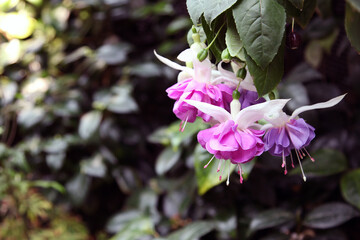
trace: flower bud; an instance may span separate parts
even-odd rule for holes
[[[270,100],[272,100],[276,99],[274,92],[273,91],[268,94]]]
[[[197,57],[199,61],[203,61],[208,55],[208,51],[205,49],[201,50],[197,55]]]
[[[242,68],[237,71],[237,77],[243,79],[246,77],[247,72],[245,68],[245,67]]]
[[[240,97],[240,92],[238,90],[234,90],[232,94],[232,98],[238,100]]]
[[[221,56],[222,60],[226,63],[230,62],[231,58],[231,56],[227,48],[223,50]]]

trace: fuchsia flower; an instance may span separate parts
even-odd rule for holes
[[[159,60],[171,67],[182,71],[181,77],[179,74],[179,82],[167,89],[168,96],[176,101],[174,105],[173,111],[178,118],[185,122],[182,129],[183,130],[187,122],[194,122],[197,116],[201,117],[206,122],[211,121],[211,116],[204,113],[193,106],[188,104],[185,100],[193,100],[207,103],[227,109],[229,109],[229,105],[232,98],[232,92],[234,88],[232,88],[222,83],[219,83],[217,78],[219,75],[216,70],[212,70],[212,66],[210,60],[206,59],[201,62],[196,59],[193,60],[194,69],[182,66],[160,56],[155,53]],[[186,54],[182,53],[180,56]],[[187,79],[182,79],[187,77]]]
[[[312,140],[315,136],[315,128],[306,123],[303,118],[298,118],[299,114],[306,111],[316,109],[326,108],[334,106],[342,100],[346,94],[334,98],[326,102],[301,107],[295,110],[291,116],[285,114],[282,110],[278,111],[274,111],[270,114],[265,116],[265,118],[269,123],[263,126],[260,130],[267,130],[263,138],[265,145],[265,151],[266,151],[275,156],[282,156],[282,166],[284,169],[284,173],[287,174],[286,161],[286,156],[290,155],[292,164],[294,168],[291,152],[294,148],[302,172],[304,181],[307,181],[301,165],[300,159],[304,158],[306,153],[313,162],[314,160],[305,148],[305,147],[309,145]]]
[[[262,154],[264,150],[264,144],[261,138],[264,133],[262,130],[256,130],[259,126],[256,122],[261,119],[271,111],[277,110],[280,111],[285,105],[288,100],[281,99],[279,100],[274,100],[250,106],[241,110],[240,111],[241,106],[239,100],[233,100],[231,103],[231,113],[220,107],[197,101],[189,100],[184,100],[189,104],[195,107],[204,113],[212,117],[216,123],[213,127],[203,130],[198,133],[198,140],[202,147],[206,149],[210,153],[215,155],[204,167],[206,168],[213,159],[215,157],[220,159],[218,170],[220,172],[221,162],[224,160],[230,160],[231,163],[239,165],[240,183],[242,180],[241,163],[245,163]],[[227,185],[229,182],[228,178]]]

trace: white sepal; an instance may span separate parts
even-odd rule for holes
[[[344,94],[329,100],[325,102],[315,104],[301,107],[295,110],[291,116],[290,119],[292,119],[296,117],[301,113],[310,110],[319,109],[332,107],[337,104],[344,98],[346,94]]]
[[[172,68],[177,70],[189,72],[188,73],[193,76],[194,74],[194,73],[193,69],[187,68],[189,67],[182,66],[168,59],[157,54],[155,50],[154,49],[154,53],[157,58],[162,62]]]
[[[273,100],[258,104],[252,105],[242,110],[237,114],[235,120],[234,118],[235,123],[237,123],[239,128],[241,129],[245,129],[249,127],[250,125],[259,120],[264,118],[264,116],[270,112],[272,112],[281,111],[286,104],[290,99],[275,99],[277,100]]]
[[[187,100],[183,100],[187,103],[195,107],[202,112],[212,117],[214,117],[212,118],[220,123],[221,123],[232,119],[231,114],[228,112],[223,108],[206,103],[200,102],[201,101]]]

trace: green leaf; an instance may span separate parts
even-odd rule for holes
[[[360,52],[360,33],[358,23],[359,25],[360,19],[360,13],[350,6],[350,4],[346,4],[345,17],[345,26],[346,32],[351,44],[356,50],[356,51]]]
[[[302,10],[304,5],[304,0],[289,0],[289,2],[291,2],[294,6],[300,10]]]
[[[88,159],[82,160],[81,163],[81,172],[85,174],[93,177],[97,177],[101,178],[105,176],[106,174],[107,168],[103,161],[103,157],[99,154],[96,155]]]
[[[216,186],[225,181],[226,182],[229,165],[230,164],[230,173],[232,173],[236,166],[228,161],[223,161],[222,166],[223,172],[225,173],[219,181],[219,179],[221,172],[217,173],[218,161],[215,157],[210,165],[204,169],[204,167],[211,158],[212,156],[204,149],[198,144],[195,149],[194,154],[194,164],[199,194],[202,195],[206,193],[210,189]]]
[[[110,233],[118,233],[110,240],[128,240],[137,239],[142,236],[154,233],[154,226],[149,216],[145,215],[141,212],[136,210],[129,210],[127,211],[123,211],[117,214],[110,218],[106,225],[106,231]]]
[[[351,4],[351,7],[359,13],[360,13],[360,1],[356,0],[346,0],[346,1],[350,6]]]
[[[315,11],[316,5],[316,0],[304,0],[303,10],[300,10],[293,6],[293,4],[289,2],[291,0],[277,0],[285,9],[288,17],[294,17],[297,23],[303,28],[308,24],[313,15]]]
[[[90,186],[91,180],[88,176],[81,174],[76,175],[76,176],[66,183],[65,187],[70,198],[70,199],[76,207],[77,206],[81,205],[85,199]]]
[[[207,42],[210,43],[214,38],[216,34],[211,30],[204,17],[202,17],[201,20],[202,23],[202,27],[206,36]],[[222,50],[220,46],[218,44],[216,40],[215,41],[210,47],[210,49],[214,56],[216,60],[216,62],[220,62],[221,60],[221,56]]]
[[[258,65],[264,70],[273,60],[277,54],[282,41],[285,28],[286,16],[284,8],[274,0],[242,0],[233,10],[233,14],[238,32],[243,43],[246,51],[256,63]]]
[[[148,137],[148,141],[152,142],[153,143],[160,143],[164,145],[168,145],[170,144],[175,152],[179,149],[180,145],[189,142],[195,133],[197,133],[201,130],[205,129],[207,125],[200,118],[196,118],[198,119],[193,123],[187,123],[187,124],[183,132],[179,131],[180,120],[173,123],[168,127],[163,127],[157,130]]]
[[[243,47],[243,44],[237,31],[236,28],[234,21],[232,17],[229,17],[228,20],[227,25],[227,29],[225,37],[225,41],[230,54],[233,57],[237,56],[240,52],[240,51]]]
[[[53,181],[37,180],[36,181],[32,181],[30,182],[30,186],[37,187],[48,188],[52,188],[56,190],[61,193],[65,193],[65,189],[62,185],[57,182]]]
[[[168,147],[164,149],[158,157],[156,161],[155,168],[155,170],[158,175],[162,175],[172,168],[178,161],[180,159],[181,151],[177,150],[178,151],[174,151],[172,147]]]
[[[308,158],[301,162],[306,176],[312,177],[321,176],[329,176],[334,174],[338,174],[347,169],[347,160],[345,156],[342,152],[332,149],[321,149],[311,154],[315,161],[314,163]],[[301,174],[301,171],[299,167],[297,167],[291,171],[289,175]]]
[[[343,196],[346,201],[360,209],[360,168],[355,170],[354,170],[346,174],[342,177],[340,185],[341,187],[341,191]]]
[[[213,222],[205,221],[197,221],[192,223],[181,229],[176,231],[165,238],[155,239],[156,240],[198,240],[198,239],[214,229],[214,224]]]
[[[235,4],[237,0],[207,0],[206,3],[207,4],[203,4],[204,14],[205,19],[210,26],[212,22],[212,21],[222,13],[228,9]]]
[[[131,48],[128,44],[122,43],[120,44],[106,44],[102,46],[98,49],[96,53],[96,57],[100,60],[101,60],[110,65],[114,65],[119,64],[125,62],[127,58],[127,54],[130,50]]]
[[[272,209],[260,213],[251,219],[250,226],[250,231],[255,231],[259,230],[278,226],[295,220],[295,215],[292,213],[288,211],[281,209]]]
[[[303,224],[306,226],[319,229],[326,229],[338,226],[346,222],[354,217],[359,216],[359,212],[352,207],[346,204],[342,203],[329,203],[320,206],[314,209],[308,214],[305,217]]]
[[[276,55],[274,59],[264,70],[256,64],[252,58],[246,54],[246,62],[248,66],[250,73],[254,80],[254,84],[257,90],[259,96],[262,96],[272,91],[280,82],[283,75],[284,69],[284,45],[280,46],[278,54]]]
[[[202,14],[204,12],[203,7],[205,0],[187,0],[186,3],[189,14],[192,21],[194,25],[197,25]]]
[[[95,111],[91,111],[83,115],[80,120],[79,129],[78,131],[81,138],[85,139],[89,139],[95,132],[98,128],[100,124],[102,116],[102,112],[93,110]]]

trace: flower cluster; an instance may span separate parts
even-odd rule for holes
[[[198,141],[205,150],[214,155],[204,167],[205,169],[214,158],[219,159],[219,172],[222,161],[227,160],[238,166],[238,172],[242,183],[242,175],[241,164],[248,162],[266,151],[272,155],[282,157],[282,166],[286,175],[287,173],[286,157],[290,155],[292,166],[294,167],[293,158],[291,152],[294,151],[302,172],[304,181],[307,181],[300,162],[307,154],[314,161],[306,149],[315,136],[315,129],[298,116],[302,112],[315,109],[332,107],[341,101],[345,95],[341,95],[326,102],[301,107],[294,111],[290,117],[282,110],[290,99],[269,99],[259,98],[249,72],[242,78],[236,74],[241,69],[239,64],[232,62],[233,72],[224,69],[221,62],[215,67],[207,57],[201,61],[196,57],[206,46],[196,43],[180,54],[177,59],[186,62],[186,66],[182,66],[155,53],[159,60],[171,67],[181,71],[177,83],[166,90],[170,98],[176,100],[173,111],[178,118],[182,120],[179,130],[183,131],[187,122],[194,122],[197,116],[210,124],[210,128],[200,131],[197,136]]]

